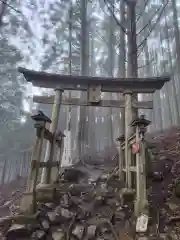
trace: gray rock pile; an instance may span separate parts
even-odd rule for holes
[[[9,210],[8,215],[14,215],[14,218],[8,217],[0,219],[0,225],[1,239],[14,240],[18,239],[27,240],[25,239],[69,240],[73,239],[77,240],[96,239],[100,240],[107,239],[129,240],[134,239],[136,221],[133,215],[133,204],[134,196],[130,194],[122,197],[124,187],[122,182],[118,180],[115,169],[117,165],[117,158],[113,161],[104,161],[104,157],[94,158],[97,161],[90,161],[86,156],[81,162],[77,162],[75,166],[68,169],[64,169],[63,173],[58,180],[55,186],[56,194],[48,201],[38,202],[38,210],[36,214],[32,216],[25,216],[19,215],[19,202],[13,197],[14,201],[12,205],[7,202],[12,200],[12,192],[10,198],[4,202],[3,197],[0,201],[4,205],[8,205]],[[149,150],[151,158],[148,164],[148,172],[147,184],[149,203],[149,214],[148,237],[138,239],[166,239],[173,240],[180,239],[180,147],[180,128],[174,129],[164,132],[162,132],[155,136],[150,136],[147,138]]]
[[[117,176],[111,172],[104,171],[95,181],[87,179],[81,170],[73,168],[65,170],[56,186],[56,196],[48,202],[38,204],[38,210],[36,214],[32,216],[18,216],[0,219],[0,228],[2,237],[1,239],[13,240],[20,239],[54,240],[71,239],[79,240],[83,239],[114,239],[119,240],[120,234],[126,236],[124,239],[131,239],[123,229],[129,227],[129,222],[132,215],[131,209],[127,205],[123,205],[120,197],[120,193],[123,186],[122,182],[119,181]]]

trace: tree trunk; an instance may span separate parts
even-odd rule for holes
[[[72,75],[72,14],[73,16],[72,7],[72,3],[70,4],[69,15],[69,43],[68,41],[69,45],[69,65],[68,63],[69,69],[69,75]],[[66,129],[69,131],[71,131],[71,135],[72,137],[71,121],[72,108],[73,107],[69,106],[67,108],[67,124]],[[68,140],[70,141],[70,147],[69,151],[72,151],[71,147],[73,143],[72,140],[73,139]],[[71,91],[68,92],[68,97],[71,98]],[[71,152],[71,157],[69,158],[73,157]],[[70,161],[71,159],[69,159],[69,160]]]
[[[167,84],[165,82],[165,84],[162,90],[163,90],[165,94],[164,101],[165,104],[164,105],[165,118],[166,120],[164,128],[165,126],[165,128],[171,126],[172,124],[172,114],[170,104],[170,92]],[[167,68],[166,70],[166,65],[164,61],[165,61],[164,51],[162,47],[162,43],[163,41],[162,37],[162,33],[160,30],[160,40],[161,50],[161,54],[163,58],[161,65],[161,70],[163,74],[166,74]]]
[[[156,127],[156,130],[162,130],[163,126],[162,109],[161,99],[160,95],[160,91],[156,91],[153,96],[154,107],[153,111],[154,123]],[[158,75],[157,64],[158,66],[157,61],[157,57],[156,53],[154,57],[155,59],[155,63],[153,67],[154,76],[157,76]]]
[[[172,0],[171,2],[172,2],[173,19],[174,30],[175,42],[176,54],[176,58],[177,62],[176,63],[176,67],[178,78],[177,84],[178,90],[178,101],[180,101],[180,89],[179,76],[180,72],[179,68],[180,64],[180,34],[179,29],[178,22],[177,7],[176,0]],[[179,107],[179,112],[180,110],[180,105]]]
[[[133,2],[129,1],[127,5],[127,19],[129,23],[128,36],[127,34],[128,40],[128,58],[127,73],[127,77],[132,78],[136,78],[138,75],[137,53],[136,31],[136,14],[135,12],[136,2],[132,1]],[[132,109],[132,112],[130,109],[127,111],[125,111],[125,115],[126,131],[125,129],[126,134],[125,134],[127,138],[131,135],[133,130],[130,126],[131,121],[137,117],[137,109]],[[127,102],[131,102],[133,98],[134,99],[137,99],[137,94],[133,94],[132,96],[129,94],[125,94],[125,101]]]
[[[114,67],[114,29],[114,19],[112,14],[111,13],[109,20],[109,29],[108,34],[109,32],[108,41],[108,64],[107,68],[108,74],[109,77],[113,77]],[[107,145],[111,146],[113,143],[113,128],[112,117],[113,113],[112,108],[109,108],[108,113],[108,136],[109,144]],[[111,1],[112,7],[112,12],[114,12],[114,0]],[[110,99],[112,98],[112,94],[111,93],[107,95],[109,95]]]
[[[87,14],[87,5],[88,1],[86,0],[81,0],[80,4],[81,20],[81,63],[80,61],[81,69],[81,75],[84,76],[88,76],[89,74],[89,40],[88,35],[89,29],[88,31]],[[85,107],[80,107],[80,116],[78,134],[78,154],[79,156],[85,153],[85,149],[87,144],[87,136],[85,136],[86,127],[87,123],[86,125],[87,108]],[[88,95],[85,93],[81,93],[81,98],[84,98]]]
[[[170,90],[171,88],[173,99],[171,96],[171,100],[172,104],[171,105],[173,109],[173,117],[172,119],[174,124],[178,124],[180,121],[180,113],[178,105],[178,100],[176,90],[176,85],[175,80],[173,75],[172,78],[170,82],[168,83]],[[169,39],[169,35],[168,31],[169,27],[167,22],[167,18],[166,9],[164,10],[165,20],[165,28],[164,30],[167,42],[168,56],[169,63],[170,67],[169,66],[170,72],[174,72],[173,71],[172,57],[171,52]]]
[[[120,38],[119,53],[119,57],[118,61],[119,63],[118,76],[124,78],[126,77],[125,60],[126,56],[125,45],[125,35],[124,31],[120,28]],[[123,135],[125,135],[125,110],[126,109],[122,108],[120,110],[120,119],[119,126],[120,130],[119,132],[120,136]],[[123,27],[125,20],[125,4],[124,0],[122,0],[120,3],[120,23]],[[124,96],[121,94],[119,97],[119,99],[124,99]]]
[[[92,107],[89,107],[89,113],[88,120],[89,118],[88,125],[88,130],[87,128],[88,134],[88,143],[89,147],[88,148],[90,152],[95,152],[95,120],[95,114],[96,108]],[[91,39],[90,43],[91,51],[90,49],[91,55],[90,53],[91,59],[90,57],[91,63],[91,69],[90,67],[91,72],[91,76],[95,76],[96,72],[95,60],[94,53],[94,34],[92,28],[91,29]]]

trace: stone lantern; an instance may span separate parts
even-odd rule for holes
[[[147,213],[147,205],[148,207],[147,199],[146,180],[146,161],[145,148],[146,148],[144,140],[144,136],[147,130],[147,126],[151,123],[149,120],[145,119],[145,115],[142,115],[133,121],[132,120],[131,126],[136,128],[136,141],[135,143],[138,147],[139,145],[138,150],[136,153],[136,183],[137,181],[136,188],[136,195],[135,210],[135,214],[138,218],[141,214],[145,212]]]
[[[38,114],[31,116],[32,120],[36,121],[35,122],[34,127],[36,128],[37,132],[37,137],[40,137],[40,133],[42,128],[45,128],[47,122],[48,123],[50,124],[51,123],[51,119],[45,115],[42,111],[38,111]]]
[[[146,119],[145,120],[145,115],[140,115],[140,117],[139,117],[132,122],[131,125],[132,127],[136,127],[136,129],[139,133],[139,136],[142,141],[144,138],[144,136],[147,131],[147,126],[152,122],[150,121]]]

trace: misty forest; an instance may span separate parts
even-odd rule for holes
[[[20,0],[0,0],[0,80],[1,84],[0,107],[0,239],[13,240],[17,239],[52,240],[104,240],[108,239],[125,240],[153,240],[157,239],[180,240],[180,90],[180,0]]]
[[[180,4],[179,0],[152,0],[136,1],[136,11],[133,16],[127,11],[126,4],[127,0],[38,0],[11,1],[0,0],[0,23],[1,35],[0,42],[1,54],[0,58],[1,90],[0,118],[1,130],[0,144],[1,166],[1,174],[6,164],[6,181],[13,180],[21,168],[21,174],[27,175],[29,161],[34,139],[33,124],[30,117],[38,108],[51,118],[52,105],[33,104],[32,95],[45,95],[52,94],[51,90],[36,88],[26,82],[22,75],[17,72],[18,66],[24,67],[35,70],[72,75],[123,77],[130,76],[128,64],[129,64],[128,47],[132,48],[137,62],[133,67],[134,73],[140,77],[169,75],[171,79],[162,89],[154,94],[138,94],[138,100],[154,100],[154,110],[140,110],[153,123],[148,127],[148,132],[154,132],[163,130],[180,123],[180,82],[179,75],[180,53],[180,37],[179,26]],[[115,145],[117,137],[124,133],[124,110],[113,108],[84,108],[63,106],[60,112],[59,127],[60,131],[71,130],[71,149],[72,159],[85,154],[90,155],[111,148]],[[130,18],[135,30],[134,36],[135,42],[130,47],[127,41],[130,23]],[[104,93],[103,99],[123,99],[123,94]],[[73,92],[65,92],[64,95],[73,95]]]

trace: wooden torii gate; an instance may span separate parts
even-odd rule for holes
[[[55,90],[55,96],[34,96],[33,98],[34,102],[46,104],[53,104],[52,118],[52,122],[50,126],[50,132],[55,135],[60,111],[60,106],[63,105],[89,106],[102,107],[125,108],[125,138],[119,147],[119,151],[123,149],[125,150],[125,169],[118,168],[126,172],[126,185],[129,190],[131,187],[131,174],[132,170],[131,161],[131,157],[129,154],[129,143],[134,144],[135,140],[139,139],[139,122],[145,125],[149,124],[142,119],[140,120],[133,119],[132,108],[143,109],[153,109],[153,101],[145,101],[141,102],[137,100],[132,100],[131,95],[141,93],[153,93],[157,90],[160,90],[166,82],[170,80],[169,76],[144,78],[122,78],[75,76],[64,75],[33,71],[23,68],[19,68],[19,70],[24,76],[27,81],[32,83],[36,87],[50,88]],[[137,195],[137,216],[141,213],[145,203],[142,204],[146,199],[138,199],[144,196],[146,198],[146,186],[140,181],[136,181],[136,191],[139,191],[139,195]],[[135,170],[138,180],[146,178],[145,170],[140,171],[140,166],[145,165],[145,161],[144,152],[140,154],[137,150],[136,163]],[[87,91],[87,99],[83,100],[78,98],[62,98],[62,94],[64,90]],[[124,101],[110,100],[101,100],[101,92],[118,93],[124,93],[126,97]],[[53,156],[52,158],[53,145],[48,143],[45,156],[44,162],[52,163]],[[47,183],[48,168],[45,168],[41,179],[41,183]],[[136,135],[131,136],[131,126],[136,126]],[[121,164],[121,156],[119,153],[119,167]],[[143,178],[138,177],[143,174]],[[140,159],[139,155],[143,155]]]

